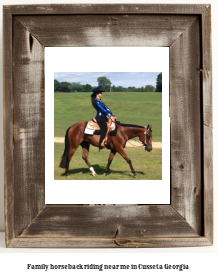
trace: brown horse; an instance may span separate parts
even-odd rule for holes
[[[138,136],[140,141],[147,151],[151,152],[152,148],[152,133],[151,126],[144,127],[135,125],[119,124],[118,125],[116,136],[111,136],[108,133],[108,147],[111,151],[109,157],[107,166],[105,170],[105,174],[108,175],[109,168],[112,161],[117,151],[125,160],[126,160],[130,167],[131,171],[134,175],[135,179],[137,176],[131,161],[128,157],[124,149],[128,140]],[[99,144],[100,135],[88,135],[84,134],[84,130],[86,122],[82,121],[75,124],[67,129],[65,137],[65,149],[59,167],[66,169],[66,176],[68,176],[69,164],[72,157],[79,145],[83,148],[82,157],[88,166],[94,177],[96,174],[93,167],[91,165],[88,160],[88,156],[90,144],[98,148]]]

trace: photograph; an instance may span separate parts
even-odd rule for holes
[[[110,179],[111,180],[130,180],[134,179],[149,180],[162,180],[162,72],[54,72],[54,180],[61,180],[69,179],[76,180],[87,180],[91,179],[98,180]]]

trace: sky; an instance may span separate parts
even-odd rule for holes
[[[148,85],[156,86],[156,82],[157,76],[160,72],[55,72],[54,75],[54,79],[58,80],[60,82],[66,81],[70,83],[75,82],[80,82],[82,85],[89,84],[92,86],[96,86],[98,85],[97,80],[98,77],[100,77],[104,76],[110,80],[112,84],[112,85],[119,86],[127,87],[134,86],[137,88]]]

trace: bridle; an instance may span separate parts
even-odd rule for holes
[[[147,146],[147,131],[144,132],[145,138],[145,140],[144,145]],[[145,128],[147,128],[146,126]]]
[[[126,140],[127,142],[128,140],[128,144],[129,142],[132,146],[137,147],[142,147],[147,146],[147,130],[144,132],[145,136],[145,141],[144,143],[133,138],[132,137],[131,141],[132,139],[138,143],[142,144],[141,146],[137,146],[132,144],[126,136],[122,129],[121,125],[119,125],[117,124],[121,133]],[[143,128],[147,128],[146,126]]]
[[[146,128],[146,131],[144,132],[145,138],[143,145],[146,146],[147,146],[147,131],[148,131],[150,127],[147,129],[146,125],[144,128]]]

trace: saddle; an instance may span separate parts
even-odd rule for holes
[[[93,120],[88,121],[84,130],[84,133],[89,135],[93,135],[95,131],[100,130],[100,128],[95,118],[91,119]],[[111,123],[111,125],[108,121],[107,123],[107,128],[109,132],[115,130],[115,126],[116,127],[114,122]]]

